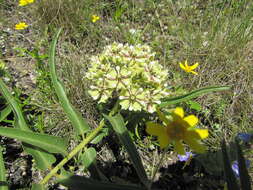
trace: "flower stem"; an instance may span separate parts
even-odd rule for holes
[[[41,180],[39,184],[41,184],[43,185],[47,183],[49,179],[55,175],[60,168],[72,158],[81,150],[99,133],[104,126],[104,119],[102,119],[98,127],[89,134],[87,138],[86,138],[77,146],[62,160],[59,164],[55,167]]]

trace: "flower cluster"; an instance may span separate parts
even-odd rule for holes
[[[174,151],[181,155],[185,155],[186,154],[182,143],[183,141],[190,146],[191,149],[198,153],[202,153],[205,152],[205,146],[199,143],[199,140],[203,139],[208,137],[208,129],[199,129],[195,127],[198,122],[198,118],[194,115],[184,116],[184,111],[182,107],[177,107],[171,114],[172,118],[169,120],[161,111],[157,110],[158,115],[160,120],[163,121],[165,125],[160,124],[152,122],[147,122],[146,125],[147,125],[146,132],[151,135],[157,136],[161,148],[166,148],[170,143],[174,143]]]
[[[113,44],[106,46],[101,54],[91,57],[91,66],[86,73],[85,77],[90,80],[92,84],[88,92],[95,100],[99,99],[99,103],[104,103],[115,94],[119,97],[121,107],[126,110],[137,111],[145,110],[151,113],[155,111],[155,106],[160,103],[160,99],[168,95],[169,95],[167,84],[167,76],[168,72],[155,58],[155,53],[153,53],[148,45],[138,45],[134,46],[126,44],[125,45],[118,43],[113,43]]]

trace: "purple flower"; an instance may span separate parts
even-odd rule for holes
[[[234,161],[232,165],[232,169],[234,172],[235,176],[239,178],[239,170],[238,161]],[[249,168],[250,166],[250,161],[249,160],[245,160],[246,168]]]
[[[246,133],[238,133],[238,135],[237,135],[239,139],[240,139],[245,142],[249,142],[253,136],[252,134]]]
[[[184,155],[177,155],[179,159],[179,161],[184,162],[182,161],[187,161],[193,156],[195,155],[190,152],[186,152],[186,154]]]

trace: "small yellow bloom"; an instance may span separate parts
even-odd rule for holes
[[[170,121],[161,111],[157,110],[158,115],[159,119],[163,121],[165,125],[160,124],[152,122],[146,122],[146,132],[151,135],[157,136],[161,148],[167,147],[170,143],[174,143],[174,151],[181,155],[185,155],[184,147],[182,143],[183,141],[190,146],[191,149],[199,153],[203,153],[206,149],[205,146],[199,143],[199,140],[203,139],[208,137],[208,129],[199,129],[194,126],[198,123],[198,119],[195,115],[191,115],[184,117],[184,111],[181,107],[177,107],[171,114],[172,118]]]
[[[34,0],[19,0],[19,6],[24,6],[30,4],[34,2]]]
[[[92,15],[92,21],[93,23],[97,22],[100,18],[100,17],[96,15]]]
[[[198,73],[194,71],[192,70],[194,70],[198,67],[199,63],[195,63],[194,65],[190,66],[188,64],[187,60],[186,60],[183,65],[180,61],[179,65],[180,63],[180,68],[187,72],[190,72],[196,75],[198,75]]]
[[[17,30],[22,30],[28,27],[28,26],[25,22],[21,22],[17,24],[16,23],[15,28]]]

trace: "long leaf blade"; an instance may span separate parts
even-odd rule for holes
[[[161,100],[162,102],[163,103],[159,104],[159,107],[164,107],[170,105],[175,104],[189,100],[197,97],[211,92],[215,92],[228,90],[231,88],[228,86],[215,86],[211,87],[208,87],[199,89],[191,92],[184,95],[171,98],[165,98]]]
[[[66,154],[67,146],[67,144],[65,140],[59,137],[52,136],[44,134],[36,133],[27,131],[19,130],[21,129],[8,128],[0,127],[0,135],[5,136],[11,138],[17,139],[25,143],[30,144],[34,146],[36,146],[51,153],[59,153]]]
[[[235,177],[231,167],[231,165],[227,152],[225,140],[223,140],[222,145],[222,151],[224,167],[225,178],[227,183],[227,186],[229,190],[238,190],[239,188],[239,187],[236,181],[236,177]]]
[[[139,177],[143,184],[148,185],[149,183],[147,176],[142,163],[141,159],[137,150],[130,136],[126,127],[123,119],[121,115],[119,114],[115,116],[110,116],[104,115],[104,116],[111,124],[113,128],[121,142],[123,144],[127,151]]]
[[[2,152],[2,148],[0,145],[0,190],[8,190],[8,184],[6,178],[6,169],[5,169],[3,157]]]
[[[85,190],[83,189],[92,190],[90,189],[95,190],[144,190],[146,189],[138,186],[130,185],[115,184],[113,183],[103,182],[95,180],[88,179],[84,177],[78,176],[71,176],[71,177],[61,180],[58,182],[65,186],[74,190]]]
[[[62,29],[59,29],[54,38],[51,44],[50,48],[49,57],[50,73],[52,82],[57,95],[59,99],[61,105],[64,111],[74,127],[78,135],[83,134],[89,131],[89,126],[87,122],[81,115],[71,104],[68,99],[63,86],[62,84],[57,77],[56,73],[55,64],[55,53],[57,41],[59,37],[61,30]]]
[[[251,182],[246,165],[245,159],[242,152],[241,148],[237,140],[236,139],[237,153],[238,161],[239,171],[241,186],[242,189],[245,190],[251,190]]]

